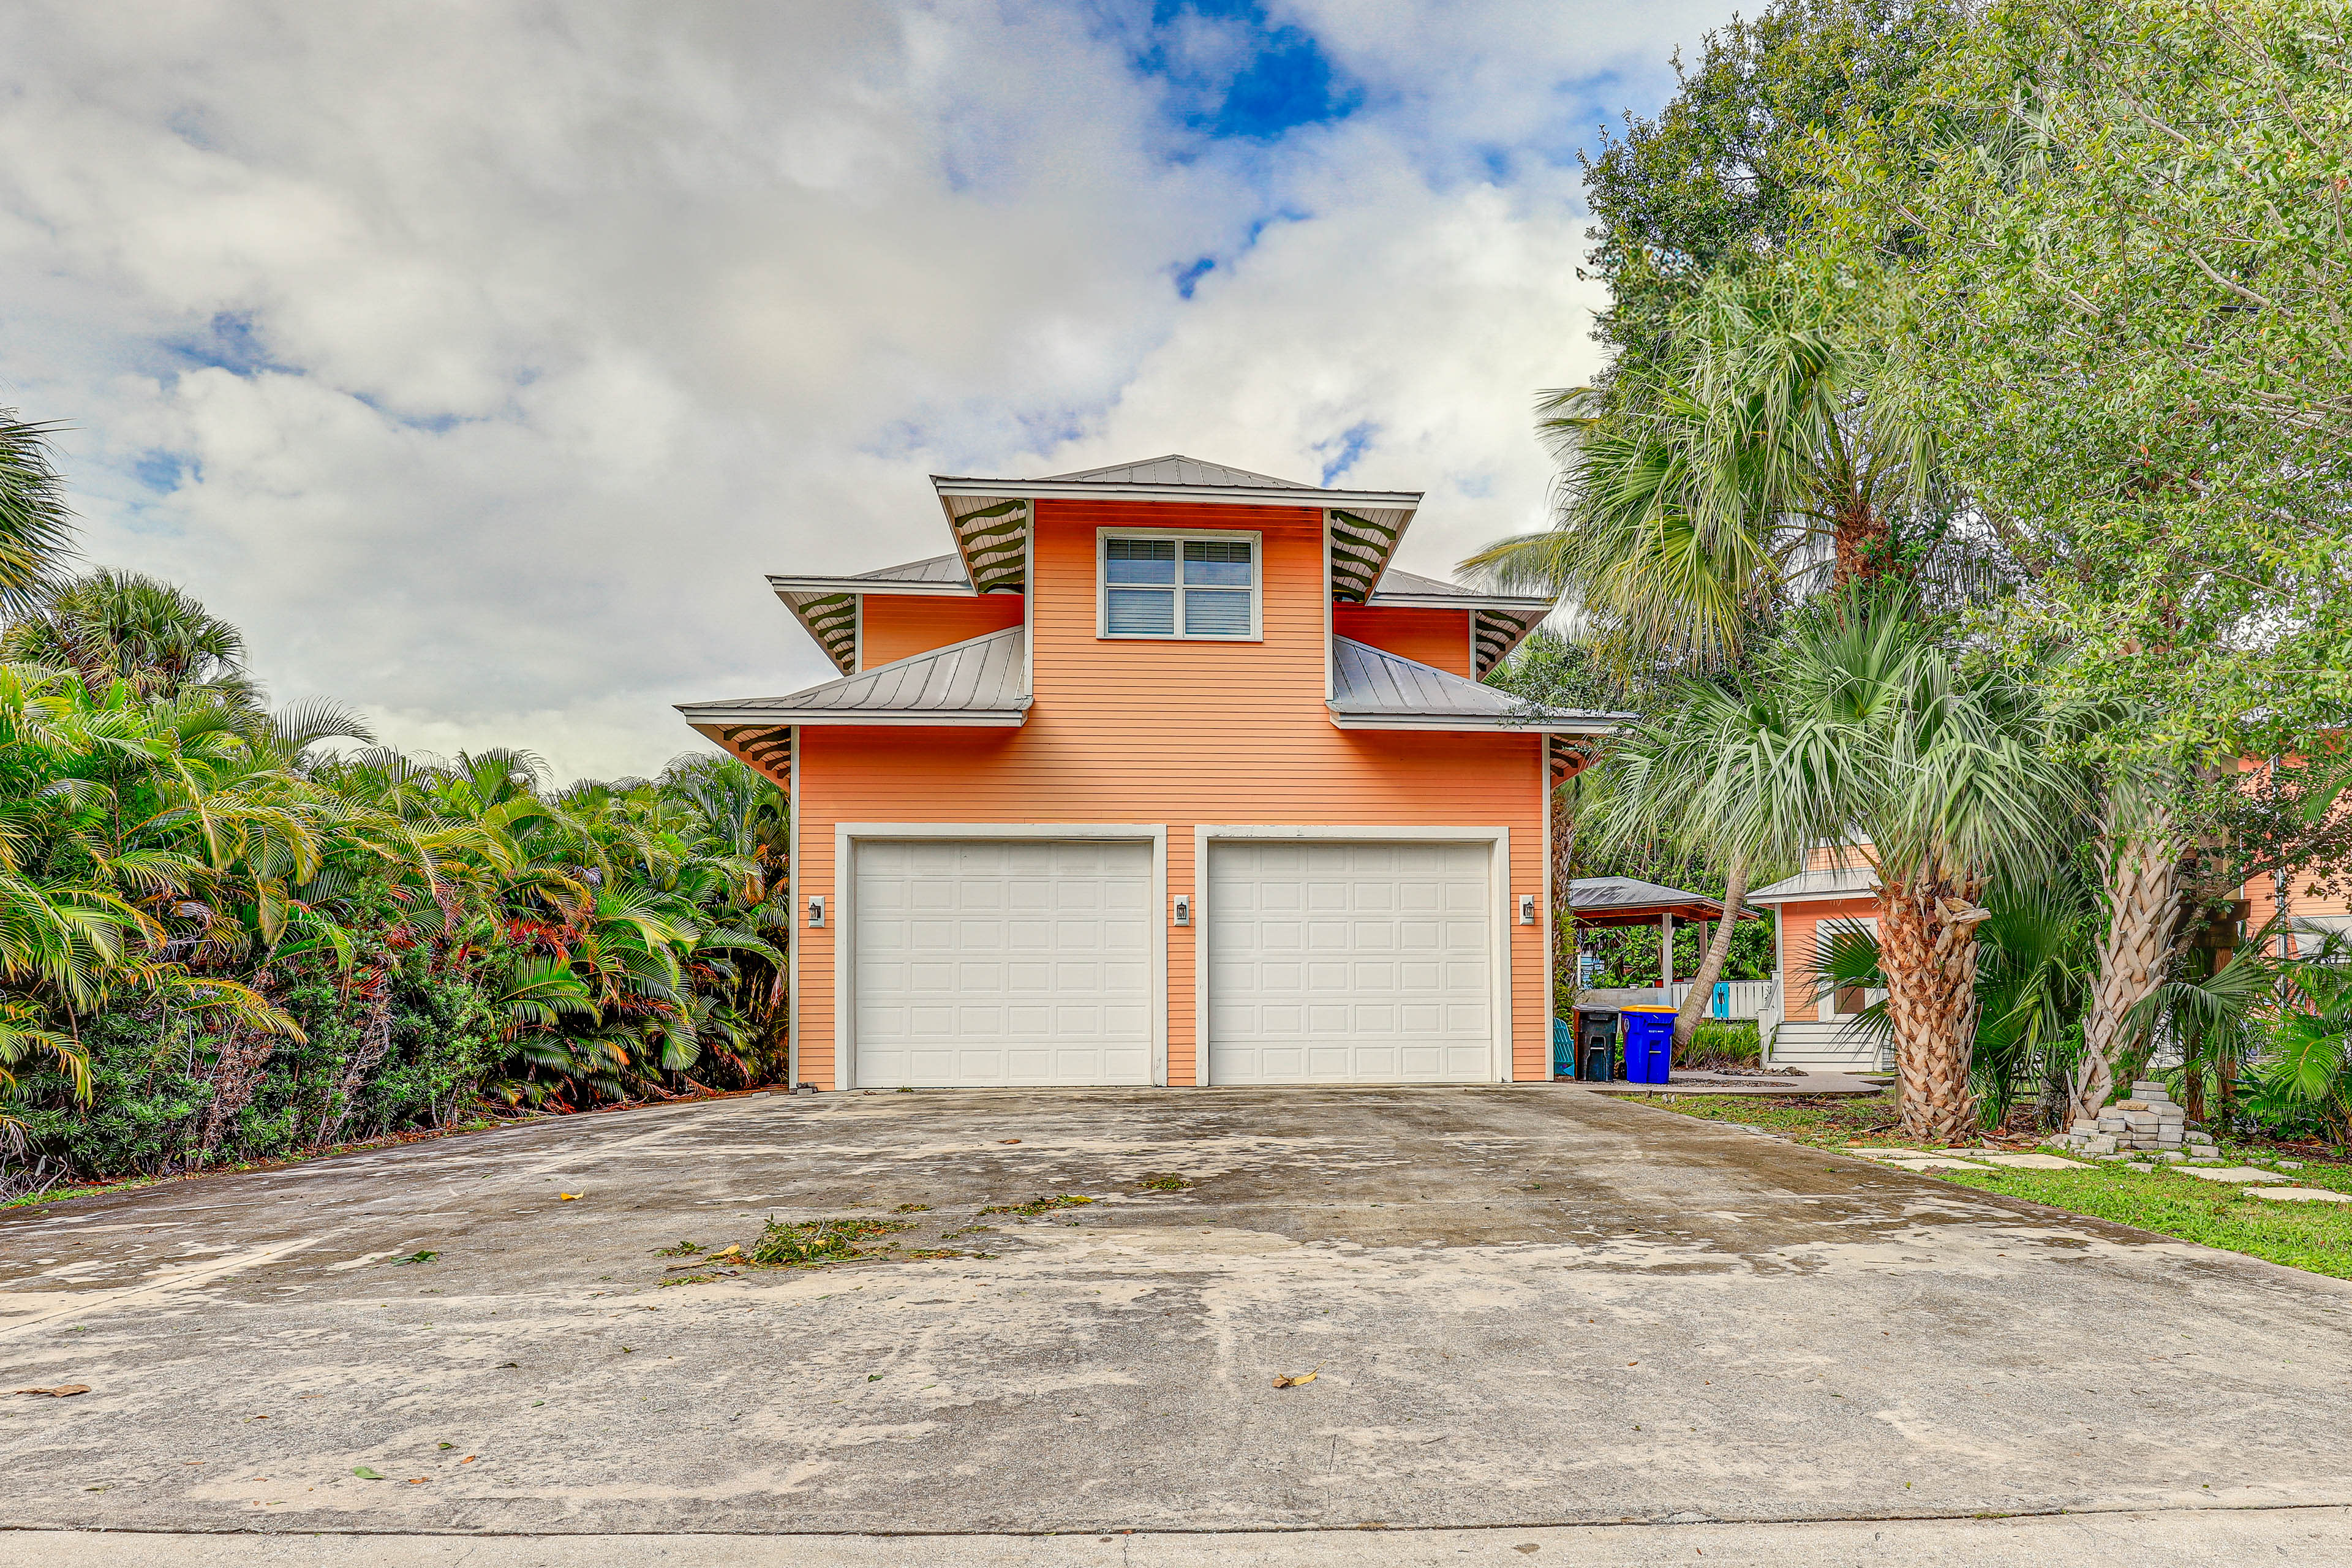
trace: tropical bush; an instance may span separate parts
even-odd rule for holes
[[[269,711],[243,669],[244,639],[179,590],[129,574],[103,572],[45,586],[1,637],[0,771],[0,1177],[173,1171],[226,1160],[272,1157],[402,1128],[445,1125],[485,1108],[566,1107],[775,1078],[782,1069],[785,797],[742,763],[713,755],[683,756],[657,777],[553,786],[530,753],[495,750],[443,760],[373,747],[367,725],[328,703]]]

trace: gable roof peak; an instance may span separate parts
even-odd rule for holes
[[[1101,467],[1086,470],[1040,477],[1045,480],[1055,481],[1168,484],[1237,489],[1314,489],[1318,487],[1177,454],[1168,454],[1157,458]]]

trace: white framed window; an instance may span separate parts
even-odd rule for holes
[[[1261,636],[1262,535],[1254,531],[1189,532],[1165,530],[1104,530],[1098,535],[1099,636],[1108,638],[1257,640]]]

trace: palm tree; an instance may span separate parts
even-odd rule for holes
[[[1714,771],[1695,745],[1687,773],[1736,824],[1727,841],[1772,849],[1825,840],[1857,843],[1877,873],[1882,908],[1879,951],[1901,1085],[1901,1121],[1906,1136],[1942,1142],[1961,1136],[1972,1121],[1971,1051],[1977,1020],[1977,928],[1991,915],[1980,901],[1994,879],[2021,886],[2045,867],[2081,799],[2080,779],[2063,758],[2074,718],[2011,670],[1964,659],[1945,645],[1906,597],[1854,591],[1800,616],[1759,654],[1740,744],[1717,745]]]
[[[213,615],[185,590],[136,573],[102,568],[46,589],[7,630],[0,643],[10,659],[73,668],[96,693],[118,679],[128,681],[142,694],[170,698],[198,690],[210,692],[240,708],[258,709],[259,693],[245,673],[246,644],[240,629]]]
[[[16,615],[28,611],[54,581],[56,570],[69,550],[72,514],[64,499],[64,479],[51,461],[48,442],[58,426],[23,420],[15,410],[0,408],[0,614]]]
[[[1553,529],[1503,541],[1463,563],[1464,570],[1502,585],[1551,591],[1574,603],[1596,644],[1622,671],[1666,663],[1706,668],[1729,662],[1786,604],[1814,590],[1910,579],[1952,510],[1932,437],[1885,388],[1885,363],[1855,320],[1857,301],[1834,283],[1779,274],[1754,280],[1712,279],[1674,318],[1675,353],[1611,385],[1548,392],[1538,402],[1538,431],[1561,464]]]

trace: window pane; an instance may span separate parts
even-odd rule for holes
[[[1109,588],[1107,593],[1107,630],[1113,635],[1148,635],[1172,636],[1174,632],[1173,589]]]
[[[1185,597],[1186,635],[1195,637],[1247,637],[1251,630],[1251,595],[1246,591],[1188,589]]]
[[[1174,584],[1175,541],[1161,539],[1112,539],[1105,541],[1105,562],[1106,582],[1114,584]]]
[[[1247,587],[1252,584],[1252,544],[1248,542],[1191,540],[1184,543],[1184,583],[1189,586]]]

